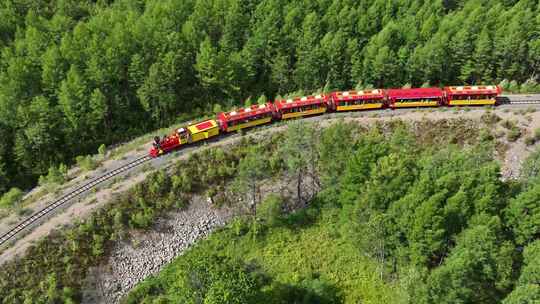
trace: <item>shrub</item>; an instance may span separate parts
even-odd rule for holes
[[[510,130],[516,128],[516,122],[508,119],[506,119],[502,122],[502,126],[505,128]]]
[[[76,159],[77,165],[84,171],[90,171],[96,168],[98,164],[97,163],[90,154],[86,156],[77,156]]]
[[[536,140],[540,140],[540,128],[536,128],[538,129],[535,129],[534,134],[534,139]]]
[[[481,117],[482,121],[486,124],[494,124],[498,123],[501,119],[499,116],[490,111],[486,111]]]
[[[514,142],[515,141],[521,136],[521,132],[519,128],[515,127],[508,131],[507,136],[508,141]]]
[[[223,110],[221,104],[217,103],[213,105],[213,111],[216,115],[218,113],[223,112]]]
[[[486,129],[481,129],[479,133],[479,137],[480,141],[484,142],[493,140],[494,138],[490,131]]]
[[[267,100],[267,98],[264,94],[260,96],[257,101],[257,104],[262,105],[266,104]]]
[[[257,217],[262,220],[270,226],[274,226],[279,220],[281,216],[282,212],[282,206],[283,204],[281,198],[275,195],[269,195],[257,208]]]
[[[54,166],[50,167],[46,176],[40,176],[39,181],[39,185],[43,186],[49,184],[60,184],[64,183],[67,179],[67,172],[68,170],[66,165],[62,164],[61,163],[58,167]]]
[[[105,144],[101,144],[98,149],[98,154],[103,157],[105,156],[106,152],[106,148]]]
[[[14,187],[15,188],[12,188],[0,198],[0,208],[9,208],[14,206],[14,205],[20,201],[23,196],[23,192],[19,189]]]
[[[18,210],[17,211],[17,215],[20,216],[20,217],[29,215],[33,213],[33,210],[30,208],[22,208]]]
[[[532,137],[529,136],[524,139],[526,145],[529,146],[534,145],[536,140],[534,139],[536,138]]]

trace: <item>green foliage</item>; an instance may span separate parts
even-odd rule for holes
[[[515,236],[517,243],[523,245],[535,239],[540,232],[540,206],[538,202],[540,199],[540,184],[537,183],[532,185],[528,190],[521,193],[515,198],[511,200],[509,205],[506,211],[509,225]]]
[[[0,199],[0,208],[10,208],[15,206],[20,200],[23,196],[24,194],[20,189],[16,188],[11,188],[8,192],[4,193]]]
[[[4,141],[0,148],[0,174],[1,178],[0,193],[13,186],[23,189],[34,185],[40,175],[45,175],[49,167],[63,163],[71,165],[75,156],[93,153],[101,144],[110,145],[175,121],[181,113],[191,118],[203,109],[219,111],[214,105],[238,104],[250,96],[266,96],[270,100],[290,92],[376,87],[500,83],[508,92],[531,92],[539,90],[536,77],[540,65],[537,4],[533,1],[356,1],[344,3],[339,1],[306,2],[270,0],[263,3],[237,0],[215,1],[136,1],[46,1],[6,0],[0,8],[0,46],[2,53],[0,79],[0,132]]]
[[[318,154],[316,150],[317,141],[316,140],[316,131],[313,126],[300,122],[293,122],[288,124],[287,130],[285,134],[285,139],[280,147],[279,154],[282,155],[287,170],[295,181],[296,187],[297,203],[301,205],[302,199],[303,181],[306,175],[309,175],[315,179],[315,171],[318,158]]]
[[[267,103],[267,98],[263,93],[257,100],[257,104],[262,105]]]
[[[538,181],[538,177],[540,177],[540,148],[538,148],[530,154],[525,160],[522,165],[520,173],[522,182],[526,184],[533,185]]]
[[[172,288],[177,290],[166,297],[169,301],[181,303],[206,303],[210,304],[227,303],[235,303],[239,304],[248,303],[254,299],[257,293],[261,283],[257,279],[257,273],[249,270],[247,266],[238,261],[219,255],[208,254],[199,256],[197,258],[186,260],[185,263],[176,266],[180,272],[175,274],[176,278]],[[139,289],[132,293],[125,299],[124,303],[141,303],[143,299],[148,303],[157,301],[161,298],[160,294],[165,287],[160,285],[158,280],[148,282],[149,284]]]
[[[53,184],[58,185],[64,183],[67,179],[67,173],[68,169],[66,165],[62,164],[61,163],[58,167],[54,166],[50,167],[46,176],[40,176],[39,183],[41,185]]]
[[[97,161],[90,155],[86,155],[88,156],[77,156],[76,159],[77,165],[84,171],[90,171],[95,169],[98,165]]]
[[[261,184],[267,176],[269,178],[269,170],[268,165],[263,153],[263,149],[259,146],[254,146],[249,148],[244,158],[241,159],[238,165],[237,172],[233,186],[236,192],[248,202],[249,208],[253,211],[255,211],[260,200],[260,190]]]
[[[0,299],[10,302],[21,303],[65,302],[70,303],[79,302],[82,297],[83,283],[89,268],[96,266],[106,258],[114,241],[124,238],[129,228],[146,229],[155,223],[156,218],[171,209],[183,207],[194,193],[201,194],[211,186],[221,187],[218,181],[224,182],[232,177],[238,160],[246,149],[249,142],[245,142],[226,151],[219,149],[212,149],[203,153],[193,154],[190,159],[178,162],[173,169],[174,173],[172,178],[163,171],[150,174],[144,181],[123,194],[115,198],[113,202],[83,221],[53,233],[30,247],[22,259],[4,263],[0,267]],[[215,284],[209,287],[207,298],[212,301],[224,297],[229,300],[244,303],[245,296],[251,296],[251,289],[245,290],[254,281],[243,272],[231,273],[231,277],[221,283],[217,278]],[[5,195],[0,202],[12,205],[23,193],[19,190],[13,190]],[[226,268],[225,272],[229,272],[230,268]]]
[[[527,146],[531,146],[535,144],[536,141],[534,137],[526,136],[528,137],[525,137],[524,141]]]
[[[101,144],[98,149],[98,154],[102,157],[104,157],[107,151],[105,144]]]
[[[520,138],[521,134],[521,130],[517,127],[512,127],[507,133],[507,140],[511,142],[513,142]]]
[[[270,226],[274,226],[279,223],[279,221],[283,213],[283,203],[282,199],[278,196],[274,195],[270,195],[265,198],[257,208],[257,218],[261,220],[265,223]]]
[[[524,254],[523,252],[524,259],[521,273],[516,288],[504,299],[503,303],[506,304],[529,303],[535,303],[540,301],[540,289],[537,283],[540,278],[540,241],[536,240],[525,247]]]

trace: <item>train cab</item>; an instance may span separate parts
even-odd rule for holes
[[[158,136],[154,137],[154,141],[148,154],[152,157],[156,157],[169,152],[183,145],[195,142],[219,135],[219,128],[216,120],[210,119],[179,128],[169,135],[165,135],[161,138]]]
[[[178,130],[173,133],[169,135],[164,135],[161,139],[159,136],[155,136],[152,144],[152,148],[150,150],[149,155],[153,157],[157,157],[174,149],[181,145],[180,138],[178,134]]]
[[[488,85],[484,86],[455,86],[445,87],[444,89],[446,96],[447,103],[449,106],[476,105],[495,105],[497,96],[501,94],[502,91],[500,87],[495,85]]]
[[[325,113],[327,110],[327,106],[328,96],[320,94],[322,95],[316,95],[293,98],[285,100],[278,100],[274,103],[278,117],[283,120],[290,119],[307,116],[315,115]]]

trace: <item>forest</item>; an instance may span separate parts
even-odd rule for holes
[[[523,304],[540,302],[540,240],[540,209],[538,203],[540,199],[539,149],[524,162],[521,180],[501,181],[500,163],[492,157],[497,140],[485,129],[473,128],[461,135],[451,131],[453,127],[469,125],[459,122],[423,122],[415,127],[401,123],[380,126],[366,130],[352,124],[338,123],[321,131],[307,124],[291,124],[277,144],[278,148],[263,152],[251,149],[239,160],[233,186],[248,180],[243,172],[271,172],[295,184],[297,174],[314,177],[321,189],[309,202],[307,207],[284,213],[296,199],[296,194],[288,198],[279,193],[267,194],[252,212],[198,243],[162,270],[139,285],[124,299],[124,303],[403,303],[484,303]],[[489,121],[490,113],[483,117]]]
[[[14,187],[25,190],[35,185],[39,177],[62,164],[71,165],[76,157],[96,152],[98,146],[115,144],[171,123],[206,115],[232,106],[287,94],[350,88],[500,83],[509,91],[539,91],[537,81],[540,64],[540,7],[536,0],[391,0],[319,0],[315,1],[259,0],[5,0],[0,3],[0,183],[0,194]]]
[[[183,209],[195,194],[212,197],[217,207],[237,208],[244,211],[228,225],[197,243],[158,273],[141,283],[124,298],[123,303],[434,303],[534,303],[539,300],[540,222],[540,149],[533,152],[523,165],[519,180],[502,180],[499,162],[494,156],[499,144],[497,135],[492,132],[500,122],[496,115],[486,110],[480,122],[457,118],[439,121],[426,120],[410,123],[400,121],[382,122],[369,127],[338,121],[326,128],[295,121],[283,132],[257,140],[248,136],[227,149],[215,148],[196,153],[171,167],[171,175],[158,171],[87,218],[55,232],[32,245],[25,256],[0,265],[0,298],[6,303],[78,303],[82,301],[89,269],[106,261],[116,242],[134,242],[133,231],[144,232],[169,211]],[[286,197],[279,193],[262,193],[263,185],[281,181],[292,184],[293,191]],[[317,192],[308,190],[317,184]]]

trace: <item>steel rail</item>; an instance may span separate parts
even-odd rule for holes
[[[57,200],[36,212],[0,236],[0,245],[4,244],[26,228],[30,226],[43,217],[69,201],[79,195],[114,177],[152,159],[150,156],[144,156],[113,170],[110,171],[102,175],[66,194]]]

